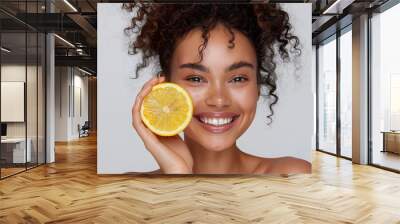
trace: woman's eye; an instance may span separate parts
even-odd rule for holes
[[[202,78],[198,76],[190,76],[192,77],[188,77],[186,80],[193,82],[201,82],[202,80]]]
[[[238,76],[232,79],[233,82],[243,82],[248,80],[249,79],[243,76]]]

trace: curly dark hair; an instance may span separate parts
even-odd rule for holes
[[[257,82],[260,87],[263,86],[267,88],[268,96],[272,98],[268,106],[271,112],[267,117],[270,121],[268,124],[272,123],[273,107],[278,101],[278,97],[275,92],[277,88],[276,84],[277,76],[275,72],[276,64],[274,59],[277,52],[285,62],[291,58],[293,52],[297,55],[301,54],[298,37],[291,33],[292,26],[289,22],[289,17],[286,11],[281,10],[278,4],[266,3],[257,4],[249,2],[245,3],[216,3],[198,4],[194,3],[166,4],[159,4],[149,1],[138,1],[134,3],[124,3],[123,8],[129,11],[137,9],[136,14],[132,19],[131,25],[125,29],[126,34],[136,33],[138,38],[130,44],[131,54],[137,54],[139,48],[142,52],[142,61],[136,68],[136,76],[141,69],[148,66],[149,60],[154,56],[158,56],[159,64],[163,73],[165,74],[168,81],[170,72],[170,60],[176,46],[177,41],[194,28],[200,28],[202,32],[203,43],[199,47],[199,53],[201,60],[203,59],[203,50],[206,48],[209,36],[209,32],[220,22],[228,29],[231,36],[228,47],[233,49],[235,37],[233,30],[234,29],[244,34],[251,42],[256,50],[257,60]],[[287,49],[290,45],[291,49]]]

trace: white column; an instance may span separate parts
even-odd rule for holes
[[[55,162],[55,146],[54,142],[55,130],[55,45],[54,34],[50,33],[46,35],[46,97],[46,163],[50,163]],[[47,12],[54,12],[54,6],[50,1],[46,1]]]
[[[54,143],[55,125],[55,54],[54,34],[47,34],[46,39],[47,50],[46,54],[47,66],[47,74],[46,78],[47,90],[46,95],[47,99],[46,100],[47,105],[46,112],[47,117],[46,118],[46,141],[47,145],[46,152],[46,163],[51,163],[55,161],[55,147]]]
[[[359,164],[368,164],[368,59],[368,15],[361,15],[361,16],[353,20],[352,29],[353,30],[352,39],[353,52],[352,59],[353,64],[352,69],[353,69],[352,90],[353,97],[352,106],[352,159],[353,162]]]

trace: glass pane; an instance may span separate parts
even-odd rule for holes
[[[323,45],[318,48],[318,53],[319,75],[318,79],[319,91],[319,105],[319,137],[318,141],[319,145],[319,149],[322,150],[333,153],[336,153],[336,39],[334,38],[333,40]]]
[[[340,65],[341,71],[340,86],[340,107],[341,113],[340,117],[341,121],[341,155],[351,158],[352,156],[352,34],[351,30],[340,37]]]
[[[38,46],[38,75],[37,79],[38,83],[38,163],[41,164],[45,163],[45,61],[46,57],[45,50],[45,35],[39,32],[38,39],[39,37]]]
[[[37,137],[38,127],[37,123],[38,119],[37,106],[38,102],[37,101],[38,95],[37,80],[38,66],[37,68],[38,58],[38,53],[37,44],[38,38],[36,32],[28,32],[27,35],[28,50],[27,61],[27,100],[26,98],[27,104],[27,141],[28,145],[27,149],[31,152],[27,155],[31,157],[28,159],[27,168],[33,167],[37,165]]]
[[[45,35],[37,32],[34,28],[27,26],[22,22],[0,12],[0,19],[8,21],[5,23],[1,23],[0,35],[2,51],[1,68],[1,105],[2,139],[0,147],[0,173],[2,178],[45,162],[45,68]],[[35,1],[1,1],[0,6],[20,18],[38,18],[32,14],[45,13],[45,0]],[[33,24],[39,22],[30,20]]]
[[[1,35],[1,46],[3,50],[1,50],[1,91],[1,119],[2,127],[1,154],[2,178],[25,170],[26,162],[30,157],[30,151],[26,152],[26,130],[25,107],[26,81],[26,32],[14,33],[2,33]]]
[[[380,14],[375,15],[372,19],[372,51],[374,52],[372,55],[372,109],[371,116],[372,114],[372,163],[393,169],[400,170],[400,92],[400,64],[398,60],[398,54],[400,47],[398,44],[394,44],[398,39],[398,30],[392,28],[398,26],[398,21],[400,21],[400,3],[392,8]]]

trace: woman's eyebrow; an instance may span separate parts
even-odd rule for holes
[[[251,63],[243,61],[239,61],[232,64],[227,68],[226,67],[225,72],[233,71],[234,70],[243,67],[248,67],[252,69],[254,69],[254,67]],[[202,64],[194,63],[187,63],[179,65],[179,68],[188,68],[198,70],[204,72],[209,72],[209,69],[203,65]]]
[[[239,61],[239,62],[234,63],[231,65],[226,69],[225,68],[225,72],[233,71],[233,70],[243,67],[248,67],[252,69],[254,69],[254,68],[253,64],[252,64],[248,62],[243,61]]]
[[[209,72],[209,69],[203,65],[202,64],[192,63],[184,63],[186,64],[182,64],[178,67],[181,68],[188,68],[198,70],[204,72]]]

